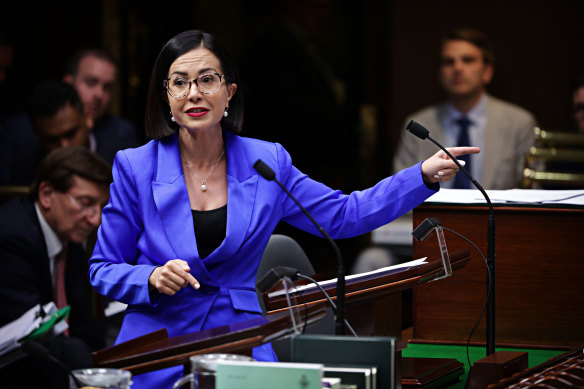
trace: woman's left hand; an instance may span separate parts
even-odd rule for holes
[[[422,163],[422,173],[424,182],[429,185],[438,182],[446,182],[452,180],[455,176],[459,169],[455,162],[451,160],[449,156],[442,150],[440,150]],[[476,147],[454,147],[446,149],[456,158],[461,155],[470,154],[477,154],[480,152],[480,148]],[[459,161],[463,167],[464,165],[464,161]]]
[[[150,290],[156,289],[159,292],[172,296],[178,292],[181,289],[189,285],[190,285],[195,289],[200,289],[200,284],[190,272],[190,267],[186,261],[179,259],[174,259],[166,262],[164,266],[156,267],[149,277],[149,284]]]

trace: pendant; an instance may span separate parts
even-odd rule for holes
[[[208,190],[207,189],[206,185],[204,184],[201,185],[201,190],[204,191]]]

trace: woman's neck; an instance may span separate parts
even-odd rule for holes
[[[199,133],[193,133],[181,127],[178,136],[181,158],[184,163],[188,163],[196,167],[203,167],[215,164],[220,155],[224,150],[224,144],[221,130],[211,132]]]

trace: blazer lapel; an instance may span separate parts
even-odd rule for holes
[[[207,271],[203,263],[221,261],[237,252],[243,244],[251,221],[254,202],[256,195],[258,176],[252,174],[251,167],[253,162],[248,161],[244,146],[238,137],[226,133],[224,137],[226,146],[228,197],[226,237],[220,247],[202,261],[198,256],[191,209],[180,160],[178,148],[178,139],[176,134],[166,140],[159,143],[158,150],[157,175],[152,184],[153,195],[157,210],[160,215],[166,236],[178,258],[188,261],[191,267],[191,272],[195,271],[198,277],[206,276],[199,281],[206,283],[212,282],[213,278]]]
[[[203,265],[198,255],[191,208],[180,160],[177,135],[175,134],[159,143],[158,150],[156,179],[152,183],[153,198],[160,216],[166,237],[178,258],[188,262],[192,273],[202,282],[213,285],[214,281]]]
[[[443,103],[438,106],[436,110],[436,128],[429,128],[430,132],[430,136],[438,142],[444,144],[445,133],[444,129],[446,118],[448,111],[448,104]],[[432,149],[434,153],[439,150],[430,142],[425,142],[431,144]],[[430,157],[433,154],[430,154],[425,157],[426,158]]]
[[[243,142],[236,136],[229,133],[225,133],[224,138],[226,146],[227,164],[228,201],[227,206],[227,226],[226,237],[220,247],[216,250],[203,261],[208,262],[221,261],[235,254],[243,244],[250,225],[257,190],[258,176],[252,173],[251,167],[253,162],[249,161]]]
[[[496,164],[498,159],[497,154],[498,146],[501,140],[498,130],[499,126],[497,122],[498,118],[496,106],[493,103],[493,99],[490,95],[487,102],[487,118],[485,141],[485,146],[481,153],[484,153],[483,161],[483,174],[482,185],[488,188],[494,185],[496,176],[498,173]]]

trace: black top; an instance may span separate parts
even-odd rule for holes
[[[204,211],[192,210],[197,245],[200,258],[204,259],[217,248],[219,247],[226,236],[227,210],[227,204],[221,207],[213,210]]]

